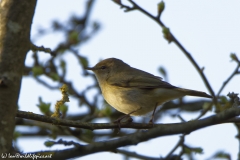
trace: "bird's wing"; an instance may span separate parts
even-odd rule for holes
[[[162,81],[162,78],[160,77],[155,76],[151,74],[134,68],[131,68],[131,70],[119,73],[117,74],[120,74],[116,77],[117,76],[112,76],[107,79],[107,83],[111,85],[128,88],[140,88],[144,89],[163,88],[178,88],[166,82]]]

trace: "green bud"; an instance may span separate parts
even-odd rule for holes
[[[47,141],[43,144],[47,147],[52,147],[54,144],[55,143],[51,141]]]
[[[170,43],[172,40],[172,36],[170,32],[170,29],[166,27],[165,28],[164,26],[162,31],[165,39]]]
[[[202,154],[203,153],[203,149],[199,147],[195,147],[197,148],[192,148],[192,151],[196,153]]]
[[[77,44],[79,41],[79,33],[76,31],[71,31],[68,36],[69,42],[72,44]]]
[[[162,74],[165,79],[167,77],[167,73],[164,67],[159,67],[158,71]]]
[[[228,153],[223,152],[225,151],[220,151],[216,153],[215,154],[213,157],[214,160],[215,158],[218,159],[231,159],[231,155]]]
[[[83,67],[87,67],[88,65],[88,61],[86,57],[80,57],[79,60],[80,58],[80,62]]]
[[[36,77],[43,74],[44,72],[43,68],[40,66],[36,66],[32,68],[33,76]]]
[[[68,106],[65,105],[61,105],[60,108],[61,113],[66,114],[66,113],[68,110]]]
[[[64,71],[66,68],[66,62],[63,60],[61,60],[60,62],[60,66]]]
[[[233,61],[239,62],[238,58],[235,53],[231,53],[230,56]]]
[[[50,73],[50,78],[54,81],[58,81],[60,79],[58,74],[56,73]]]
[[[164,27],[162,31],[164,35],[165,34],[169,34],[170,33],[170,29],[166,27]]]
[[[159,4],[158,2],[158,15],[162,15],[161,14],[163,11],[165,7],[165,4],[162,0]]]
[[[49,112],[50,114],[50,109],[51,103],[46,103],[42,101],[41,97],[39,97],[39,104],[37,104],[37,105],[42,113],[46,115],[48,115]]]

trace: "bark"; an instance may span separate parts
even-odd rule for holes
[[[1,0],[0,3],[0,153],[10,153],[12,146],[13,133],[15,125],[15,117],[16,113],[19,94],[21,83],[22,75],[24,67],[24,63],[26,55],[30,48],[30,37],[31,25],[35,9],[36,4],[36,0]]]

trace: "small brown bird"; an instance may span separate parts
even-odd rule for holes
[[[100,86],[104,99],[113,107],[119,111],[128,115],[134,116],[143,115],[153,111],[152,116],[150,122],[154,121],[153,120],[155,111],[157,107],[165,102],[175,99],[180,98],[187,95],[190,96],[196,96],[200,97],[213,98],[204,92],[193,90],[181,88],[172,85],[166,82],[162,81],[162,77],[158,77],[146,72],[132,67],[119,59],[113,58],[109,58],[97,63],[93,68],[85,68],[94,72]]]

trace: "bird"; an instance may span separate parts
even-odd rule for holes
[[[194,96],[208,98],[212,98],[212,96],[204,92],[189,89],[181,88],[174,86],[169,83],[162,80],[162,78],[141,70],[132,67],[126,63],[119,59],[115,58],[108,58],[97,63],[94,67],[88,67],[85,69],[93,71],[96,77],[100,87],[103,96],[107,103],[113,107],[120,112],[124,113],[127,116],[141,116],[153,112],[149,123],[153,123],[154,115],[156,108],[164,103],[174,99],[181,98],[185,96]],[[116,120],[119,122],[125,117]]]

